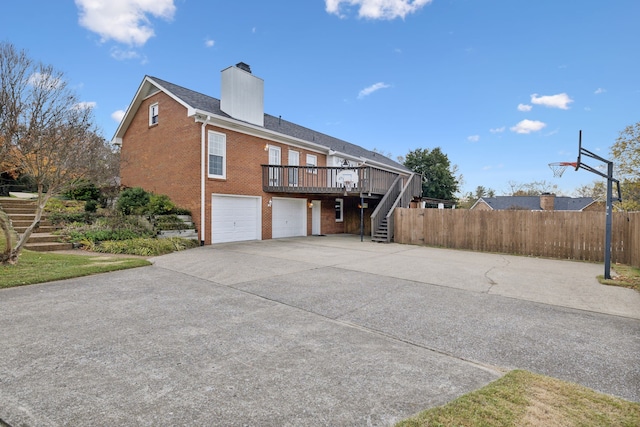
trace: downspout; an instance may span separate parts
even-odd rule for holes
[[[199,229],[200,231],[200,245],[204,246],[205,241],[206,223],[205,219],[206,209],[206,196],[205,192],[206,176],[206,126],[211,116],[207,116],[202,123],[201,130],[201,186],[200,219]]]

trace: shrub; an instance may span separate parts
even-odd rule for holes
[[[117,202],[117,210],[128,216],[132,214],[140,215],[144,213],[150,201],[150,193],[139,187],[134,187],[132,188],[128,188],[122,191]]]
[[[97,252],[108,253],[136,255],[147,256],[157,256],[181,250],[197,247],[199,243],[193,240],[178,238],[159,239],[141,238],[122,241],[105,241],[93,246],[92,250]]]
[[[171,201],[169,197],[165,195],[161,195],[151,194],[149,202],[147,206],[147,213],[150,215],[163,215],[170,214],[175,212],[176,208],[175,204]]]
[[[86,180],[82,179],[74,182],[71,187],[63,193],[63,196],[73,200],[87,201],[92,200],[98,200],[100,197],[100,190],[92,183]]]
[[[49,213],[58,213],[62,214],[79,213],[83,213],[83,206],[82,202],[74,201],[61,200],[55,197],[48,200],[44,210]]]
[[[86,212],[71,212],[67,213],[63,212],[55,212],[49,215],[48,218],[53,224],[58,225],[62,225],[76,223],[92,224],[95,220],[96,217],[90,212],[84,211]]]
[[[94,212],[94,214],[97,210],[97,206],[98,204],[96,200],[87,200],[85,203],[85,208],[84,206],[85,212]]]
[[[155,234],[151,225],[143,218],[137,217],[112,216],[114,217],[103,217],[95,218],[94,224],[76,222],[68,225],[60,234],[67,237],[70,241],[82,244],[86,241],[93,242],[98,242],[108,240],[123,240],[154,236]]]

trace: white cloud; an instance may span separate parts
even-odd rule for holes
[[[112,47],[110,51],[110,55],[115,59],[121,61],[131,59],[136,59],[140,57],[140,55],[137,51],[131,50],[123,50],[116,47]]]
[[[528,112],[532,110],[532,106],[531,105],[523,104],[519,104],[517,108],[519,110],[517,111]]]
[[[503,125],[502,127],[490,129],[490,131],[492,134],[503,133],[506,129],[505,125],[504,127]]]
[[[433,0],[325,0],[326,11],[331,14],[334,14],[342,18],[347,17],[342,12],[343,5],[347,8],[353,6],[358,8],[358,16],[361,18],[391,20],[399,17],[404,19],[406,15],[416,12],[426,5],[431,3]]]
[[[88,102],[80,102],[75,105],[75,109],[81,110],[88,109],[92,109],[96,107],[97,105],[97,103],[92,101]]]
[[[79,10],[79,24],[87,29],[98,34],[103,42],[111,39],[124,44],[135,46],[142,46],[155,34],[149,16],[160,18],[168,21],[172,19],[176,10],[173,0],[74,0]]]
[[[383,89],[388,88],[391,86],[382,82],[378,82],[366,88],[361,90],[358,95],[358,99],[362,99],[367,96],[377,91]]]
[[[538,94],[531,94],[531,103],[538,105],[542,105],[550,108],[569,109],[568,104],[574,102],[566,93],[560,93],[560,94],[545,96],[538,96]]]
[[[44,74],[36,72],[29,76],[28,80],[28,84],[38,87],[42,89],[51,90],[55,89],[61,86],[63,83],[60,79],[49,74]]]
[[[540,121],[525,120],[520,121],[517,125],[510,128],[510,130],[516,133],[523,134],[530,134],[528,133],[539,131],[545,127],[546,127],[546,124]]]
[[[598,88],[594,93],[595,94],[601,94],[606,92],[606,89],[602,88]]]
[[[209,48],[214,46],[215,42],[216,41],[207,38],[206,40],[205,38],[205,47]]]
[[[478,135],[472,135],[467,137],[467,140],[471,142],[478,142],[480,140],[480,136]]]
[[[115,110],[111,115],[111,117],[115,122],[120,123],[124,117],[126,113],[124,110]]]

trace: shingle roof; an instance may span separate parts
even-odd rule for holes
[[[405,166],[381,154],[371,151],[359,146],[304,127],[271,115],[264,114],[264,128],[268,130],[316,144],[320,145],[356,158],[360,157],[390,166],[394,168],[409,171]],[[192,108],[224,117],[231,117],[220,109],[220,100],[166,81],[158,78],[149,76],[149,78],[177,97]]]
[[[480,199],[486,203],[495,210],[523,209],[526,210],[542,210],[539,196],[497,196],[495,197],[484,197]],[[594,199],[590,197],[580,197],[576,198],[560,196],[556,196],[554,202],[554,210],[561,211],[579,211],[583,209],[594,202]]]

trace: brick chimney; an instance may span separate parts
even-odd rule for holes
[[[540,196],[540,206],[542,210],[547,211],[552,211],[554,210],[555,198],[555,194],[551,193],[542,193]]]
[[[221,110],[233,118],[260,126],[264,126],[264,81],[251,73],[250,65],[241,62],[222,71],[221,80],[221,89],[220,106]]]

